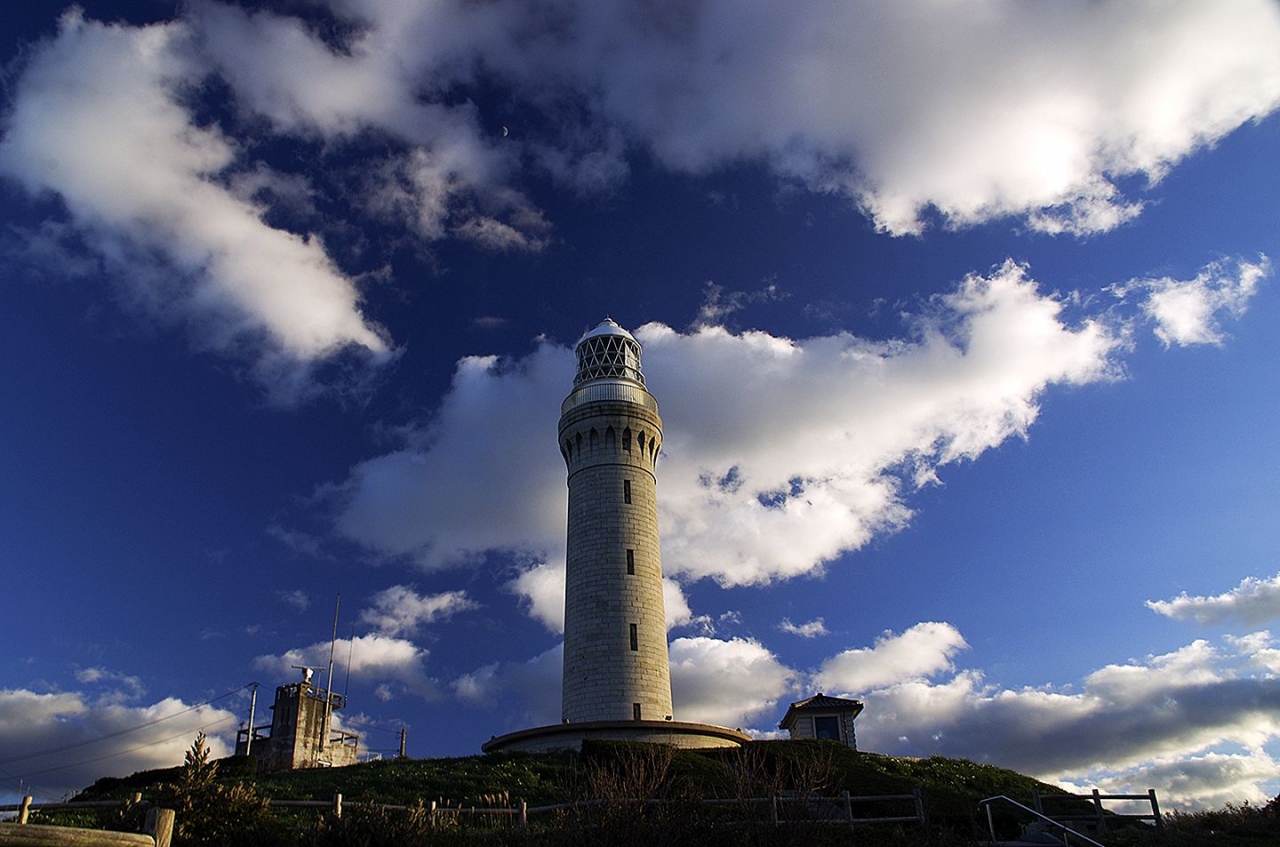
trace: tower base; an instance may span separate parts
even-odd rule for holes
[[[551,725],[521,730],[492,738],[481,747],[484,753],[503,751],[542,752],[567,749],[580,750],[584,740],[607,740],[630,741],[663,744],[683,749],[739,747],[751,741],[751,737],[740,731],[708,724],[671,721],[632,720],[628,721],[599,721]]]

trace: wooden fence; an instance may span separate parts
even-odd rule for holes
[[[846,791],[836,797],[782,793],[771,796],[734,799],[703,799],[697,802],[710,807],[764,807],[772,824],[776,826],[801,822],[843,823],[848,824],[907,823],[924,824],[925,818],[922,792],[917,788],[912,793],[889,795],[855,796]],[[559,812],[583,811],[602,806],[631,805],[658,806],[671,801],[656,799],[618,798],[529,806],[524,800],[513,806],[485,807],[432,801],[422,807],[433,825],[440,821],[482,816],[510,819],[521,827],[528,826],[531,817]],[[343,796],[339,792],[330,800],[304,800],[270,799],[268,804],[274,808],[304,808],[325,809],[340,819],[344,806]],[[902,815],[855,816],[855,806],[872,803],[902,805]],[[345,806],[371,806],[385,810],[406,811],[414,806],[349,802]]]
[[[763,808],[771,825],[778,826],[802,822],[847,824],[910,823],[923,824],[925,820],[922,794],[919,788],[908,794],[855,796],[846,791],[836,797],[783,793],[770,796],[733,799],[702,799],[699,803],[711,807]],[[34,804],[29,796],[20,805],[0,805],[0,813],[16,812],[16,822],[0,825],[0,845],[43,844],[65,847],[121,845],[144,845],[148,847],[169,847],[174,820],[173,811],[153,809],[148,812],[148,835],[141,835],[28,824],[31,812],[119,807],[123,801],[95,801]],[[512,806],[486,807],[433,801],[422,806],[433,826],[448,821],[507,818],[522,828],[528,826],[531,817],[571,811],[588,811],[596,807],[621,804],[654,806],[669,802],[661,800],[617,799],[530,806],[524,801]],[[268,799],[270,808],[324,809],[340,819],[344,808],[343,794],[337,793],[329,800]],[[855,807],[873,803],[902,805],[902,814],[865,816],[855,815]],[[360,801],[344,805],[407,812],[416,806],[371,803]],[[31,840],[41,831],[63,830],[65,840]],[[26,832],[28,840],[15,840],[18,829]],[[71,838],[76,833],[87,833],[81,841]],[[135,794],[132,802],[140,804],[143,795]]]
[[[148,810],[143,834],[72,827],[42,825],[28,823],[32,812],[120,807],[123,801],[90,801],[35,804],[31,796],[26,796],[20,804],[0,805],[0,813],[15,813],[13,822],[0,822],[0,847],[17,847],[24,844],[33,847],[170,847],[175,817],[173,810],[154,808]],[[141,802],[142,794],[134,794],[133,803]]]

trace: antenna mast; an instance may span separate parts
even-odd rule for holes
[[[319,748],[322,752],[327,743],[330,732],[330,726],[333,702],[332,685],[332,678],[340,604],[340,592],[335,596],[335,609],[333,629],[327,674],[325,711]]]

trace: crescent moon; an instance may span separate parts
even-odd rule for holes
[[[508,132],[508,127],[504,126],[502,128],[502,137],[508,137],[509,131]]]

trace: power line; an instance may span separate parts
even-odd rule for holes
[[[26,778],[94,763],[165,743],[188,734],[190,730],[186,729],[181,732],[163,738],[110,753],[90,759],[78,760],[74,762],[37,771],[24,773],[22,778]],[[207,728],[214,728],[235,720],[235,715],[211,723],[202,725],[198,731],[202,731]]]
[[[166,716],[129,728],[86,740],[58,747],[0,759],[0,765],[7,765],[12,763],[63,752],[107,740],[134,732],[186,714],[232,696],[245,690],[250,686],[246,685],[203,702]]]
[[[389,728],[367,723],[348,717],[344,717],[341,722],[344,727],[349,726],[359,727],[359,728],[399,734],[400,728]]]

